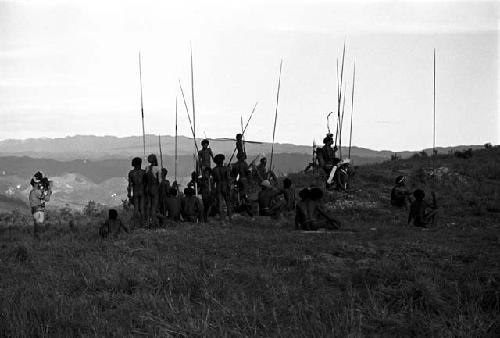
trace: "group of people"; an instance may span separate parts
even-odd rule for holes
[[[132,160],[133,169],[128,174],[127,196],[134,209],[134,227],[144,226],[155,227],[168,220],[174,221],[203,222],[207,221],[208,217],[218,215],[222,219],[230,217],[233,211],[253,216],[255,212],[252,202],[258,202],[260,215],[277,216],[288,207],[293,209],[287,199],[292,195],[289,191],[292,187],[290,181],[289,186],[282,189],[276,188],[277,178],[273,172],[267,168],[267,161],[265,157],[261,158],[258,165],[254,164],[255,160],[248,164],[242,134],[237,134],[235,151],[237,160],[234,164],[225,164],[226,157],[222,154],[214,155],[209,145],[209,140],[205,139],[201,142],[202,148],[198,153],[197,165],[186,188],[180,193],[177,182],[170,183],[166,178],[168,173],[167,168],[159,168],[156,155],[152,154],[147,157],[148,163],[143,170],[141,158],[137,157]],[[258,194],[258,198],[253,200],[248,196],[260,185],[261,189]],[[283,195],[284,202],[278,196]],[[216,164],[212,168],[212,161]]]

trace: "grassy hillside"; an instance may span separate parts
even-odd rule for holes
[[[49,226],[38,243],[31,239],[29,217],[18,213],[1,215],[0,223],[0,336],[272,336],[295,337],[313,336],[386,337],[419,336],[442,337],[496,337],[500,335],[500,222],[498,214],[487,211],[499,206],[500,148],[474,152],[468,160],[445,156],[437,158],[436,167],[448,167],[448,173],[432,178],[426,174],[430,164],[427,158],[420,157],[358,168],[352,193],[346,194],[333,193],[327,196],[328,206],[344,224],[343,231],[308,233],[294,231],[290,216],[278,221],[238,218],[226,223],[182,224],[156,230],[136,230],[115,240],[101,240],[97,235],[97,227],[104,217],[98,212],[86,215],[68,210],[49,213]],[[436,228],[420,229],[406,226],[406,213],[388,207],[388,198],[393,179],[399,173],[408,173],[410,187],[424,187],[427,192],[432,188],[437,192],[441,215]],[[308,185],[318,180],[315,176],[301,175],[292,176],[298,186]],[[122,211],[121,216],[127,221],[130,215]]]

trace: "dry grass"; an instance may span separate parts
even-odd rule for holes
[[[32,240],[26,216],[18,214],[0,219],[0,336],[282,336],[286,337],[323,336],[359,337],[370,336],[496,337],[500,335],[500,238],[498,217],[484,212],[477,214],[473,206],[462,207],[455,194],[443,207],[441,222],[437,228],[422,230],[405,226],[406,214],[386,208],[387,190],[392,180],[394,163],[360,169],[357,176],[358,191],[344,200],[344,196],[336,196],[346,208],[336,208],[337,217],[345,224],[344,231],[306,234],[294,231],[291,220],[238,219],[226,224],[213,223],[192,225],[183,224],[153,231],[139,230],[115,240],[101,240],[96,233],[101,216],[89,217],[65,211],[52,214],[49,226],[39,242]],[[457,187],[442,185],[438,191],[442,201],[446,192]],[[476,188],[461,186],[461,193],[477,194]],[[70,229],[67,222],[71,219],[76,220],[76,228]],[[418,171],[418,166],[401,162],[400,167],[408,166]],[[376,202],[377,208],[369,207],[368,201]],[[300,182],[307,183],[308,177],[302,177]],[[471,177],[466,168],[462,175]],[[412,182],[418,182],[418,176],[412,177]]]

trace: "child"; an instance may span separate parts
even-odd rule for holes
[[[203,221],[203,207],[202,203],[199,198],[195,196],[195,192],[193,188],[185,188],[184,191],[184,196],[181,203],[181,213],[185,221],[195,223]]]
[[[166,200],[169,195],[170,186],[170,182],[166,178],[168,171],[166,168],[162,168],[161,173],[161,181],[159,187],[159,209],[160,213],[162,216],[166,216]]]
[[[436,200],[434,192],[432,192],[433,201],[432,205],[428,204],[424,199],[425,195],[424,191],[420,189],[416,189],[413,194],[416,200],[412,202],[410,206],[410,210],[408,220],[409,225],[413,219],[413,225],[420,227],[424,227],[435,224],[435,217],[437,213],[437,207]]]
[[[110,209],[108,213],[108,218],[100,228],[99,233],[102,238],[106,238],[111,235],[115,238],[119,235],[122,230],[128,233],[128,229],[118,217],[118,212],[114,209]]]
[[[310,193],[309,189],[305,188],[299,192],[299,196],[301,200],[296,204],[295,211],[295,229],[298,230],[308,230],[308,226],[307,222],[308,218],[307,208],[307,204],[309,200],[309,193]]]
[[[292,188],[292,182],[289,178],[285,178],[283,181],[283,191],[285,202],[285,210],[289,212],[294,210],[296,201],[295,194],[295,190],[293,186]]]
[[[137,223],[139,220],[139,225],[142,227],[145,214],[145,187],[146,189],[145,171],[141,169],[142,161],[140,157],[135,157],[131,163],[134,169],[128,172],[128,179],[127,196],[130,202],[134,207],[134,214],[133,212],[134,223],[133,221],[134,228],[137,227]]]

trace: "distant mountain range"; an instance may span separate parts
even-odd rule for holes
[[[40,158],[67,161],[80,159],[93,160],[118,159],[130,159],[135,156],[141,156],[143,152],[142,136],[119,137],[109,136],[76,135],[63,138],[35,138],[22,140],[12,139],[0,141],[0,156],[28,156],[34,158]],[[353,146],[351,150],[351,157],[358,160],[358,164],[378,162],[388,159],[394,152],[386,150],[378,151]],[[312,146],[276,143],[274,147],[275,154],[287,153],[312,154]],[[235,141],[210,140],[210,145],[215,153],[222,153],[228,156],[234,151]],[[246,143],[246,150],[249,158],[258,154],[269,154],[271,149],[271,143],[256,144]],[[178,136],[178,154],[192,156],[194,147],[192,138]],[[166,135],[161,137],[162,151],[165,156],[174,154],[174,137]],[[158,153],[158,135],[146,135],[146,153]],[[457,146],[459,147],[437,148],[440,153],[447,152],[451,149],[461,149],[471,147],[476,148],[481,146]],[[414,151],[397,152],[403,159],[415,153]],[[342,147],[343,155],[347,154],[347,148]],[[199,147],[202,139],[197,139]]]
[[[131,167],[131,158],[142,155],[142,137],[129,137],[121,138],[109,136],[102,137],[92,136],[75,136],[66,138],[48,139],[9,140],[0,141],[0,194],[20,201],[27,201],[27,195],[30,189],[29,180],[37,170],[42,170],[54,183],[54,195],[50,204],[59,206],[68,204],[79,209],[90,200],[109,205],[116,205],[126,196],[127,174]],[[276,144],[273,162],[276,174],[284,174],[298,172],[304,169],[311,160],[312,147],[288,144]],[[178,180],[182,187],[186,184],[193,168],[193,140],[181,135],[178,139]],[[394,152],[387,151],[375,151],[363,148],[351,147],[351,157],[355,165],[360,165],[388,160]],[[169,171],[168,177],[172,182],[174,178],[173,136],[162,136],[163,164]],[[270,153],[270,143],[258,144],[247,144],[248,162]],[[234,148],[234,142],[214,141],[210,144],[215,153],[224,153],[228,159]],[[147,135],[147,153],[158,153],[158,136]],[[476,148],[481,146],[459,146],[461,147],[439,148],[440,153],[471,147]],[[416,153],[415,152],[397,152],[404,159]],[[8,202],[0,200],[0,207]],[[347,155],[347,149],[343,148],[343,153]]]

